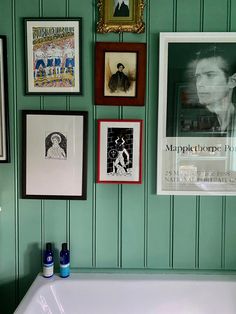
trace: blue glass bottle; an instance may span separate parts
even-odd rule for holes
[[[46,243],[46,250],[44,251],[43,260],[43,276],[46,278],[52,277],[54,273],[54,260],[52,248],[52,244],[50,243]]]
[[[70,274],[70,253],[67,247],[67,243],[62,243],[62,248],[60,252],[60,276],[63,278],[65,278],[69,276]]]

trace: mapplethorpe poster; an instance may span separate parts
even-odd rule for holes
[[[236,34],[232,33],[161,33],[160,40],[159,106],[158,129],[158,140],[157,193],[161,194],[224,195],[236,194],[236,55]]]

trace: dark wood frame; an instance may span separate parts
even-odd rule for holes
[[[146,78],[146,43],[124,43],[102,42],[96,42],[96,48],[95,81],[95,104],[98,105],[128,106],[143,106],[145,102]],[[132,52],[137,53],[136,80],[136,95],[133,97],[128,97],[124,96],[120,97],[114,96],[105,96],[104,93],[105,67],[105,52]]]
[[[142,142],[143,124],[143,120],[137,119],[126,119],[122,120],[118,119],[100,119],[96,122],[98,122],[98,147],[97,152],[98,150],[97,167],[97,183],[103,183],[122,184],[141,184],[142,182]],[[102,140],[102,123],[106,122],[104,123],[110,123],[109,127],[113,127],[117,128],[118,126],[113,123],[119,123],[120,126],[124,125],[124,128],[129,128],[126,123],[139,123],[139,139],[138,137],[139,153],[138,160],[135,165],[139,167],[139,169],[137,173],[138,175],[138,179],[134,180],[106,180],[101,178],[101,167],[100,167],[102,160],[101,152],[102,150],[101,144]],[[133,154],[133,160],[132,158],[133,165],[135,164],[134,159],[135,159]],[[104,158],[108,158],[106,153],[103,155],[107,156]]]
[[[74,18],[24,18],[25,36],[25,49],[26,71],[26,79],[25,86],[26,94],[39,95],[52,95],[56,94],[67,95],[82,95],[82,49],[83,51],[82,42],[82,19],[81,17],[78,17]],[[79,90],[77,91],[59,91],[57,87],[47,87],[51,90],[45,91],[41,91],[40,89],[37,91],[30,91],[29,88],[29,62],[31,62],[31,60],[29,60],[28,51],[28,27],[27,23],[30,22],[34,22],[34,20],[37,24],[38,22],[42,23],[42,28],[44,22],[65,22],[65,27],[67,22],[78,22],[78,37],[80,38],[77,38],[78,48],[79,51],[77,52],[79,65],[78,68],[78,77],[74,79],[80,80],[79,81],[79,87],[78,85]]]
[[[8,96],[8,83],[7,62],[7,37],[4,35],[0,35],[0,41],[2,44],[2,50],[0,56],[0,89],[0,106],[1,104],[0,113],[0,119],[2,122],[0,125],[2,124],[2,129],[0,133],[2,137],[1,141],[3,145],[2,150],[3,150],[3,154],[0,158],[0,163],[5,163],[10,162],[10,153],[9,132],[9,117]],[[2,67],[2,71],[1,73],[1,69]],[[2,54],[2,59],[1,57]],[[1,75],[2,72],[2,77]],[[2,85],[2,90],[1,88]]]
[[[37,110],[23,110],[22,113],[23,135],[22,154],[23,158],[22,177],[22,198],[41,199],[73,199],[86,200],[87,194],[87,150],[88,116],[88,111],[65,111],[43,110],[45,111]],[[42,194],[31,194],[27,193],[27,132],[27,125],[28,127],[27,118],[31,115],[41,115],[50,116],[53,120],[53,117],[58,116],[79,116],[83,117],[83,136],[81,145],[83,150],[82,155],[82,161],[81,163],[82,167],[81,174],[81,178],[79,184],[81,184],[81,191],[82,191],[81,195],[72,195],[68,194],[64,195]],[[37,134],[37,126],[36,128],[33,134]],[[42,122],[42,127],[40,124],[40,128],[45,127]],[[50,176],[50,171],[45,174],[49,174]],[[73,167],[76,167],[76,163]]]

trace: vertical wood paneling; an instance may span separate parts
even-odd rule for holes
[[[0,164],[0,207],[0,245],[1,249],[0,276],[0,291],[1,309],[7,314],[13,312],[15,296],[22,297],[35,276],[41,269],[41,259],[42,249],[47,241],[52,241],[55,247],[56,269],[58,269],[58,252],[62,242],[69,241],[71,251],[71,267],[76,268],[170,269],[187,269],[191,272],[197,268],[207,270],[236,270],[235,224],[236,220],[235,197],[199,197],[183,196],[173,197],[156,195],[156,170],[158,87],[158,32],[170,31],[236,31],[235,17],[236,3],[232,0],[147,0],[144,15],[146,26],[145,34],[96,34],[96,0],[88,0],[85,5],[81,0],[39,0],[31,2],[27,0],[2,0],[0,4],[0,34],[8,34],[8,59],[11,143],[11,164]],[[87,173],[87,201],[33,200],[21,200],[21,136],[21,109],[41,109],[46,110],[85,110],[89,112]],[[24,50],[25,40],[23,22],[24,17],[40,17],[82,17],[82,42],[83,46],[82,69],[83,95],[79,96],[25,96],[25,59]],[[141,107],[94,106],[94,69],[96,65],[94,47],[95,41],[132,42],[147,42],[147,82],[146,105]],[[143,165],[143,185],[96,184],[97,128],[96,120],[105,118],[139,118],[144,120]]]
[[[180,32],[199,31],[200,29],[200,13],[201,1],[199,0],[178,0],[177,5],[176,19],[177,21],[177,27],[176,31]]]
[[[121,267],[122,261],[122,232],[121,227],[122,215],[122,190],[121,185],[117,184],[96,184],[96,267]],[[95,119],[122,119],[122,109],[117,106],[95,106]],[[110,33],[106,34],[96,34],[95,40],[100,42],[118,42],[122,41],[122,35],[114,33]],[[96,67],[96,55],[94,66]],[[97,124],[95,132],[97,136]],[[97,176],[97,164],[95,169]],[[109,193],[109,197],[107,198],[108,193]],[[95,150],[98,150],[97,146]]]
[[[196,198],[190,197],[185,197],[183,206],[183,198],[176,197],[174,201],[174,208],[173,231],[173,267],[176,268],[195,269],[195,253],[196,219]]]
[[[234,18],[236,11],[236,2],[233,0],[229,0],[228,3],[228,20],[230,23],[230,27],[229,31],[235,32],[236,30],[236,19]]]
[[[71,96],[69,102],[71,110],[83,110],[88,111],[88,135],[87,168],[87,201],[76,201],[70,202],[70,235],[71,263],[72,267],[93,267],[95,262],[95,251],[96,247],[94,233],[95,235],[95,212],[94,177],[94,151],[95,147],[94,130],[93,99],[93,71],[94,53],[93,49],[94,37],[94,12],[95,6],[94,1],[87,1],[86,4],[75,0],[68,0],[69,17],[82,17],[82,65],[82,96]]]
[[[122,266],[125,268],[144,268],[144,254],[145,250],[144,235],[144,195],[143,186],[131,185],[123,188],[122,199],[123,197],[122,206]],[[135,194],[135,197],[130,196]]]
[[[227,197],[226,200],[225,223],[225,268],[227,269],[231,269],[235,270],[236,268],[236,248],[235,244],[236,234],[236,230],[235,226],[236,220],[236,210],[235,197]],[[236,2],[232,0],[233,1],[229,0],[228,3],[228,31],[236,31],[236,22],[234,18],[233,17],[235,16],[236,12]]]
[[[195,240],[197,226],[196,213],[197,208],[196,205],[196,197],[192,196],[188,197],[180,196],[174,197],[173,234],[173,268],[194,268],[195,266],[196,238]],[[177,4],[174,15],[176,18],[174,28],[175,31],[199,31],[200,25],[199,26],[200,16],[200,1],[191,0],[189,1],[182,0],[175,3]],[[192,14],[188,14],[189,11]]]
[[[221,31],[226,31],[227,27],[227,15],[228,13],[227,8],[228,4],[228,0],[204,0],[204,13],[203,30],[205,31],[214,32]]]
[[[199,240],[199,264],[200,268],[210,269],[212,268],[218,269],[222,267],[223,260],[224,236],[224,225],[222,225],[224,214],[224,197],[202,197],[200,203],[200,217]],[[227,26],[228,20],[227,16],[228,12],[228,0],[219,0],[215,1],[207,0],[204,3],[203,13],[204,11],[203,31],[227,31]]]
[[[41,207],[39,201],[30,200],[21,200],[19,203],[19,234],[18,238],[19,244],[19,274],[20,278],[19,285],[19,295],[21,299],[23,297],[27,289],[37,274],[41,269],[41,233],[42,227],[41,223],[42,219],[41,214]]]
[[[200,219],[199,242],[199,249],[200,247],[199,256],[199,267],[202,269],[221,269],[222,239],[222,197],[202,197],[200,203]]]
[[[37,273],[41,270],[41,252],[42,232],[42,212],[41,201],[37,200],[35,201],[19,200],[18,220],[19,227],[18,231],[19,251],[19,259],[18,263],[19,273],[19,289],[18,293],[21,298]],[[15,79],[17,98],[17,115],[17,119],[14,126],[15,130],[21,130],[21,109],[39,109],[40,105],[40,97],[25,97],[25,81],[22,76],[25,75],[25,57],[24,53],[25,41],[23,19],[25,17],[38,17],[40,13],[40,6],[38,1],[34,6],[29,6],[27,0],[22,0],[20,3],[16,1],[15,13],[16,15],[16,45],[15,49],[16,59],[16,75]],[[21,132],[16,132],[17,140],[17,150],[18,160],[16,161],[18,174],[17,175],[19,180],[20,176],[22,158],[21,153]],[[19,193],[16,197],[20,198],[21,182],[19,184]]]
[[[45,242],[52,242],[54,247],[55,255],[55,269],[58,269],[59,257],[59,252],[61,248],[61,243],[69,241],[68,235],[69,231],[67,228],[67,201],[49,200],[43,200],[42,203],[42,233],[41,237],[42,241],[42,249],[45,249]],[[67,13],[66,0],[53,0],[49,2],[42,0],[41,13],[43,18],[52,17],[64,17]],[[67,97],[62,95],[52,95],[48,96],[41,96],[41,109],[48,110],[66,110],[67,101]],[[57,220],[57,225],[55,229],[53,226],[53,222]],[[55,12],[55,7],[59,8]]]
[[[55,253],[55,267],[58,271],[59,253],[60,248],[61,250],[61,243],[66,242],[67,240],[66,225],[67,227],[66,205],[66,201],[46,200],[48,201],[42,201],[43,210],[42,219],[43,223],[42,224],[42,248],[45,249],[45,242],[52,242]],[[56,221],[56,227],[54,222]]]
[[[119,263],[119,246],[118,248],[119,240],[119,203],[118,199],[119,189],[117,185],[99,184],[101,185],[97,185],[96,194],[96,206],[97,210],[96,221],[96,266],[99,267],[118,267]],[[114,189],[116,189],[116,197],[114,200]],[[106,192],[106,197],[104,197],[103,190],[107,191]]]
[[[226,215],[225,236],[225,268],[228,269],[236,269],[236,240],[235,242],[236,236],[236,227],[235,229],[236,223],[236,210],[235,197],[229,197],[227,198],[226,207]]]
[[[155,0],[150,0],[150,25],[149,44],[150,46],[148,60],[149,60],[148,69],[148,76],[149,86],[147,86],[147,96],[149,109],[146,123],[148,123],[147,135],[148,143],[148,157],[146,161],[148,164],[147,180],[148,190],[148,226],[147,235],[148,239],[147,262],[148,266],[154,268],[169,268],[170,262],[170,253],[169,249],[171,241],[170,222],[170,197],[166,196],[156,196],[156,172],[157,130],[158,88],[158,55],[159,39],[158,34],[162,31],[171,31],[173,26],[173,0],[160,0],[157,8]]]
[[[16,285],[18,274],[17,254],[16,231],[16,224],[15,215],[16,211],[15,206],[15,200],[12,196],[16,188],[15,184],[14,163],[9,164],[3,164],[0,168],[0,205],[1,209],[0,214],[0,246],[1,250],[0,267],[0,289],[1,311],[7,314],[13,313],[17,300],[17,294]],[[13,61],[14,57],[13,46],[14,48],[13,21],[13,14],[12,3],[10,2],[0,2],[0,34],[7,36],[7,47],[8,61],[7,59],[8,82],[9,86],[13,86],[14,82],[13,76],[14,70],[14,65]],[[15,160],[14,151],[14,141],[12,137],[14,132],[13,123],[14,119],[13,111],[14,113],[14,98],[15,94],[9,88],[9,105],[10,139],[11,161]]]

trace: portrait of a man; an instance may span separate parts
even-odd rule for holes
[[[235,136],[236,132],[236,107],[235,91],[236,81],[236,59],[232,53],[231,44],[211,43],[200,43],[183,44],[179,43],[177,44],[170,44],[168,91],[167,102],[167,136],[210,136]],[[182,53],[185,57],[185,61],[182,59],[182,69],[177,65],[172,64],[171,58],[175,55],[175,61],[177,56]],[[178,93],[178,85],[186,86],[185,87],[180,99]],[[175,83],[178,79],[178,84]]]
[[[122,97],[122,96],[127,97],[134,97],[136,93],[136,70],[137,56],[135,52],[107,52],[105,55],[105,69],[104,94],[105,96]]]
[[[114,11],[113,16],[116,17],[128,17],[129,15],[129,0],[114,0]]]

